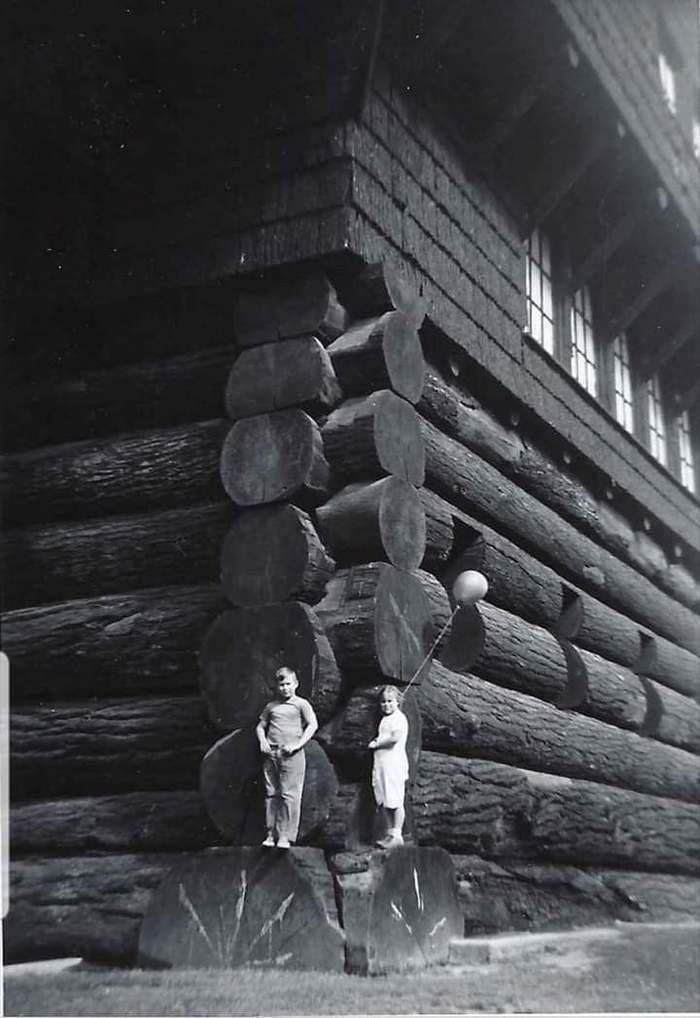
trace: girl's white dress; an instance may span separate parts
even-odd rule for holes
[[[383,716],[379,722],[377,738],[381,740],[388,735],[398,736],[398,740],[392,747],[374,749],[372,777],[372,786],[376,802],[380,805],[393,810],[403,805],[405,783],[408,777],[408,761],[406,751],[406,744],[408,732],[408,720],[398,707],[391,714]]]

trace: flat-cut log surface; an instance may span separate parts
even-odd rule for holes
[[[662,744],[573,712],[567,712],[522,693],[501,688],[474,676],[451,672],[434,660],[429,677],[419,687],[418,698],[423,720],[423,747],[441,752],[474,756],[566,776],[588,779],[652,794],[695,802],[700,794],[700,760],[684,750]]]
[[[12,711],[10,743],[12,799],[17,803],[20,799],[55,796],[90,795],[151,790],[196,789],[201,758],[216,736],[206,721],[204,705],[199,697],[77,701],[54,706],[23,707]]]
[[[147,587],[215,582],[217,578],[219,545],[233,516],[233,509],[228,501],[150,513],[28,527],[6,531],[0,553],[0,573],[6,577],[3,594],[6,609],[79,598],[87,591],[97,594],[109,594]]]
[[[634,666],[636,672],[659,681],[681,693],[698,698],[700,694],[700,659],[694,654],[654,634],[647,633],[641,637],[641,652]],[[577,642],[583,642],[578,635]]]
[[[425,421],[421,425],[425,441],[427,482],[430,487],[490,520],[502,530],[585,589],[694,653],[700,653],[700,618],[663,592],[644,576],[578,531],[555,512],[515,484],[484,460]]]
[[[432,622],[430,604],[419,580],[413,574],[401,572],[386,563],[370,563],[338,571],[327,585],[325,597],[316,607],[319,619],[324,627],[343,674],[356,679],[368,673],[374,677],[378,672],[399,682],[408,682],[421,663],[428,648]]]
[[[263,281],[260,286],[240,294],[234,313],[234,328],[237,341],[243,347],[269,343],[299,336],[315,336],[324,342],[339,336],[347,327],[347,313],[338,301],[336,292],[320,269],[312,268],[296,273]]]
[[[326,552],[309,516],[296,506],[287,504],[241,510],[226,536],[221,547],[221,582],[227,598],[236,606],[247,607],[292,600],[314,603],[322,597],[325,585],[335,570],[335,562]]]
[[[370,560],[387,560],[401,570],[417,569],[424,557],[426,548],[426,521],[423,506],[414,487],[396,477],[391,476],[368,484],[357,483],[348,486],[315,511],[319,527],[333,555],[342,566]]]
[[[602,925],[616,920],[626,922],[681,922],[696,919],[700,905],[700,880],[695,877],[667,874],[578,868],[570,865],[539,864],[514,860],[491,861],[475,855],[453,855],[452,859],[458,879],[458,896],[464,916],[467,936],[487,935],[511,931],[538,931]]]
[[[263,759],[253,729],[240,729],[222,738],[210,748],[202,761],[200,773],[200,787],[207,811],[217,829],[228,843],[235,845],[259,845],[265,836],[264,788],[262,775]],[[312,740],[301,751],[306,755],[306,765],[299,831],[297,841],[303,843],[310,840],[327,819],[331,806],[337,794],[338,784],[334,769],[320,744]]]
[[[404,846],[388,852],[374,850],[362,853],[343,853],[330,860],[334,871],[346,942],[346,959],[348,972],[367,975],[418,969],[447,960],[450,940],[463,934],[463,920],[458,901],[456,879],[449,853],[439,848],[422,848]]]
[[[238,505],[249,506],[294,499],[308,506],[316,505],[327,497],[329,478],[329,468],[324,455],[321,434],[313,419],[301,409],[290,409],[259,415],[237,421],[228,433],[222,449],[220,466],[223,485],[230,498]]]
[[[341,392],[330,357],[318,339],[312,336],[281,343],[274,342],[242,351],[231,368],[226,387],[225,398],[226,411],[231,419],[235,420],[298,405],[310,413],[325,412],[340,400]]]
[[[235,356],[236,346],[229,345],[197,351],[162,360],[146,361],[105,370],[87,372],[70,378],[6,392],[3,413],[3,447],[9,450],[54,444],[134,430],[161,428],[193,421],[217,418],[223,415],[222,386]]]
[[[425,477],[425,453],[419,418],[412,405],[389,390],[380,390],[367,397],[349,399],[330,414],[322,430],[325,453],[335,475],[344,481],[369,480],[385,474],[390,474],[415,485],[422,485]]]
[[[700,873],[700,810],[699,806],[586,781],[535,772],[501,764],[424,751],[421,756],[413,792],[415,835],[422,844],[439,844],[453,851],[473,853],[492,858],[528,858],[584,865],[631,866],[668,872]]]
[[[264,706],[275,695],[274,674],[284,664],[294,669],[299,680],[298,695],[310,700],[321,722],[331,716],[337,705],[341,689],[341,678],[332,649],[321,623],[312,609],[299,601],[252,608],[234,609],[223,613],[212,623],[205,637],[200,654],[201,688],[212,722],[225,731],[256,723]]]
[[[3,648],[12,662],[11,698],[15,703],[40,698],[55,700],[83,696],[118,696],[132,693],[195,690],[197,680],[197,652],[202,639],[212,621],[225,606],[223,595],[217,585],[156,588],[122,595],[117,594],[7,612],[2,619]]]
[[[23,855],[40,855],[45,852],[69,854],[83,852],[167,852],[196,850],[221,843],[222,838],[209,818],[202,796],[198,791],[151,791],[99,796],[41,800],[20,804],[11,810],[10,833],[13,858]]]
[[[227,969],[251,965],[295,970],[344,971],[345,939],[339,925],[332,890],[332,880],[322,850],[310,848],[283,851],[254,848],[212,849],[196,858],[177,863],[161,882],[146,911],[139,938],[139,964],[143,966]]]
[[[228,427],[228,423],[218,419],[165,429],[126,434],[42,448],[8,456],[5,465],[8,480],[4,510],[7,524],[17,525],[111,514],[150,511],[221,499],[222,492],[218,469],[221,446]]]
[[[350,329],[331,344],[328,351],[344,393],[355,396],[367,394],[380,389],[391,389],[414,405],[419,400],[424,386],[425,364],[421,345],[417,330],[408,317],[401,312],[393,311],[376,318],[367,319],[354,323]]]
[[[395,309],[402,312],[412,320],[416,328],[420,328],[425,312],[425,307],[415,288],[409,283],[396,266],[385,262],[367,265],[356,275],[343,281],[339,286],[343,303],[353,318],[364,318]]]
[[[136,960],[140,924],[154,890],[173,864],[173,854],[86,855],[13,861],[10,871],[11,909],[3,924],[5,962],[9,963],[56,957],[77,957],[115,964],[130,964]]]

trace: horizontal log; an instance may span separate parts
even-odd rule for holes
[[[700,595],[697,584],[679,583],[669,572],[669,564],[661,547],[642,531],[637,531],[617,512],[595,497],[583,482],[569,472],[528,438],[502,422],[473,395],[431,366],[427,371],[425,388],[418,410],[442,431],[464,444],[563,517],[568,520],[689,607],[693,608]]]
[[[695,919],[700,908],[700,878],[676,874],[599,869],[586,869],[564,864],[542,864],[512,860],[492,861],[478,856],[453,854],[452,859],[458,879],[458,895],[469,935],[488,935],[510,931],[532,932],[609,924],[612,920],[624,922],[685,922]]]
[[[222,483],[228,495],[239,506],[249,506],[294,499],[305,506],[317,505],[328,497],[329,467],[325,459],[321,434],[313,419],[301,409],[289,409],[237,420],[226,437],[221,452],[220,466]]]
[[[349,681],[365,681],[368,675],[374,677],[380,674],[400,682],[408,682],[423,660],[431,630],[431,608],[420,581],[412,574],[399,571],[386,563],[369,563],[338,571],[327,585],[325,598],[316,605],[317,615],[326,632],[344,676]]]
[[[428,486],[496,524],[503,531],[585,589],[694,653],[700,652],[700,618],[657,588],[652,582],[578,531],[553,511],[508,479],[489,464],[427,422],[422,424],[426,453],[426,478]]]
[[[445,509],[443,501],[424,488],[418,488],[418,494],[424,509],[426,526],[426,545],[424,557],[421,566],[426,570],[436,572],[441,569],[451,556],[455,539],[453,517],[451,513]]]
[[[650,794],[696,802],[700,794],[700,773],[698,758],[681,749],[665,745],[579,714],[562,710],[520,692],[504,689],[474,676],[451,672],[434,660],[429,677],[419,686],[418,697],[423,719],[423,748],[458,755],[477,755],[482,758],[575,778],[585,778]]]
[[[336,291],[320,269],[312,267],[281,274],[276,278],[270,277],[239,295],[234,314],[234,328],[237,341],[243,347],[258,345],[301,336],[314,336],[326,342],[341,334],[347,326],[347,312],[339,303]]]
[[[330,357],[318,339],[312,336],[281,343],[274,342],[243,350],[231,368],[226,386],[225,398],[226,412],[231,419],[235,420],[290,407],[298,406],[311,414],[327,411],[341,399],[341,392]]]
[[[14,861],[10,873],[11,909],[3,923],[4,941],[4,962],[9,963],[59,957],[77,957],[113,964],[129,964],[136,961],[139,929],[149,902],[156,888],[178,857],[171,853],[156,854],[86,855]]]
[[[473,853],[492,858],[528,858],[582,865],[634,867],[672,872],[700,873],[700,810],[698,806],[602,785],[595,782],[548,775],[496,763],[426,752],[422,754],[413,794],[416,833],[421,843],[442,845],[451,851]]]
[[[426,550],[426,521],[423,506],[414,487],[396,477],[390,476],[368,484],[357,483],[347,486],[316,510],[316,517],[322,534],[336,560],[341,566],[370,561],[389,561],[399,569],[410,570],[417,568],[423,560]]]
[[[218,547],[234,515],[230,502],[218,502],[156,512],[6,530],[0,556],[0,571],[7,578],[2,595],[7,609],[78,598],[87,591],[96,594],[112,594],[146,587],[214,582],[218,574]]]
[[[6,391],[3,415],[2,445],[7,451],[64,443],[128,431],[161,428],[223,417],[222,385],[236,354],[236,346],[230,344],[212,349],[202,349],[161,360],[153,360],[87,372],[47,383],[39,383]]]
[[[424,387],[425,365],[421,344],[416,327],[407,316],[398,311],[392,311],[375,318],[364,319],[354,324],[328,347],[328,352],[344,393],[354,396],[365,395],[377,390],[390,389],[413,404],[418,402]]]
[[[120,795],[83,796],[75,798],[43,799],[19,804],[11,809],[10,818],[11,851],[14,860],[23,855],[64,854],[87,852],[170,852],[196,850],[220,843],[222,838],[209,818],[200,791],[176,791],[128,792]]]
[[[414,287],[409,283],[397,267],[387,262],[367,264],[358,273],[339,282],[339,288],[343,304],[353,318],[362,318],[380,314],[395,309],[410,317],[418,329],[421,325],[425,312],[425,306]]]
[[[220,450],[229,424],[218,419],[169,428],[47,447],[6,457],[4,469],[7,478],[5,512],[6,525],[20,525],[101,515],[158,510],[220,499],[223,494],[218,474]]]
[[[335,570],[335,562],[327,553],[309,516],[296,506],[285,504],[266,507],[249,508],[240,512],[226,535],[221,548],[221,581],[226,596],[236,606],[247,607],[292,600],[314,603],[322,597],[326,583]]]
[[[197,652],[202,639],[213,618],[226,605],[220,590],[214,585],[155,588],[132,593],[77,600],[8,612],[3,616],[3,648],[10,659],[12,669],[11,698],[15,703],[43,697],[50,701],[81,696],[123,696],[131,693],[162,692],[196,688]]]
[[[154,790],[196,789],[201,758],[216,736],[214,730],[207,724],[204,705],[199,697],[74,701],[67,704],[26,706],[12,711],[10,744],[12,801],[37,797],[87,795]]]
[[[425,456],[419,418],[412,406],[389,390],[380,390],[367,397],[347,400],[329,416],[322,430],[325,453],[335,475],[342,481],[369,480],[385,474],[391,474],[412,484],[420,485],[424,482]]]
[[[235,845],[260,845],[266,834],[265,797],[263,778],[263,758],[254,731],[250,728],[237,730],[219,739],[207,752],[200,767],[200,787],[208,815],[227,843]],[[304,845],[312,841],[328,817],[331,805],[337,794],[338,784],[334,769],[320,743],[312,740],[301,750],[305,755],[305,772],[297,842]]]
[[[257,722],[263,708],[275,693],[274,676],[278,668],[285,665],[296,670],[299,683],[298,694],[310,700],[319,718],[324,720],[331,716],[339,701],[342,682],[334,654],[320,619],[309,606],[299,601],[225,611],[212,622],[203,641],[200,655],[201,689],[212,723],[227,731]]]

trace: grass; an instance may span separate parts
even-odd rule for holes
[[[697,928],[693,930],[637,930],[622,940],[574,948],[565,954],[549,954],[469,968],[436,968],[409,975],[368,978],[338,974],[287,972],[255,969],[152,971],[82,967],[50,975],[13,975],[5,982],[5,1014],[9,1016],[118,1015],[130,1016],[177,1015],[209,1016],[288,1015],[460,1014],[486,1012],[518,1012],[697,1011],[700,1007],[700,946]]]

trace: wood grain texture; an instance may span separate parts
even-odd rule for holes
[[[355,323],[328,347],[328,352],[344,392],[352,396],[364,395],[380,389],[390,389],[413,404],[418,402],[424,387],[425,365],[419,336],[416,328],[409,317],[398,311],[392,311],[377,318],[363,319]]]
[[[322,341],[328,341],[342,333],[347,325],[347,313],[338,300],[336,291],[319,268],[312,266],[305,270],[289,272],[280,277],[261,281],[260,285],[240,294],[234,314],[234,329],[239,344],[245,347],[312,334]]]
[[[424,306],[415,289],[397,266],[387,261],[364,265],[361,270],[338,283],[342,302],[353,318],[363,318],[381,314],[395,309],[409,317],[418,329],[422,322],[425,311]]]

